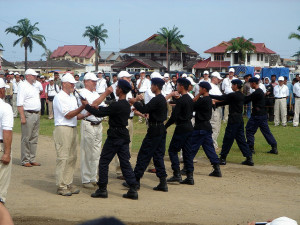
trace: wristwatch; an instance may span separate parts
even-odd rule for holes
[[[0,203],[5,204],[4,200],[1,198],[0,199]]]

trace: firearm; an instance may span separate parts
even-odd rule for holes
[[[81,100],[85,100],[86,102],[86,100],[83,96],[82,98],[82,94],[81,96],[80,93],[75,89],[74,88],[74,92],[76,92]]]

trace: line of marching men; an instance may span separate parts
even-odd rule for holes
[[[77,157],[77,120],[82,120],[81,127],[81,172],[83,186],[87,188],[99,187],[91,196],[97,198],[107,198],[108,170],[110,164],[117,154],[122,173],[126,182],[122,184],[130,189],[122,197],[133,199],[138,199],[138,191],[142,177],[152,158],[159,183],[153,190],[168,192],[168,182],[194,185],[193,174],[194,170],[193,161],[201,145],[213,168],[210,176],[221,177],[220,164],[225,165],[227,156],[234,141],[236,141],[245,159],[242,164],[251,166],[255,165],[252,158],[254,150],[254,135],[259,127],[272,149],[269,153],[278,154],[277,143],[268,126],[265,106],[264,93],[259,87],[259,80],[254,77],[249,80],[253,93],[247,97],[241,93],[242,83],[239,79],[231,79],[234,71],[230,70],[229,77],[222,81],[226,88],[231,88],[232,92],[222,95],[217,86],[222,80],[218,72],[211,73],[210,82],[202,82],[194,86],[198,89],[194,98],[189,92],[193,87],[194,82],[190,77],[176,79],[176,90],[168,94],[162,94],[166,84],[161,75],[155,71],[151,75],[151,82],[149,88],[135,97],[132,96],[131,75],[125,71],[120,71],[116,84],[106,88],[100,96],[95,89],[99,80],[94,73],[86,73],[84,77],[84,88],[79,92],[75,90],[76,81],[72,75],[67,73],[61,79],[61,91],[54,97],[53,104],[55,129],[53,135],[57,155],[56,166],[56,175],[57,195],[68,196],[81,192],[73,183],[73,178]],[[25,73],[26,79],[19,88],[17,104],[20,115],[22,128],[21,149],[22,165],[26,167],[41,166],[35,161],[39,124],[39,113],[41,105],[37,88],[33,85],[37,75],[34,70],[28,69]],[[128,128],[132,122],[133,114],[143,116],[147,113],[148,129],[139,151],[135,168],[131,168],[129,146],[132,139]],[[228,122],[219,159],[215,150],[216,141],[221,124],[221,114],[219,108],[224,105],[228,106]],[[167,130],[172,124],[176,125],[168,151],[174,176],[167,178],[164,160]],[[4,182],[6,186],[1,187],[1,199],[5,199],[9,178],[11,162],[0,167],[1,186]],[[252,101],[252,115],[246,126],[246,140],[244,132],[243,111],[243,105]],[[5,156],[3,161],[7,162],[7,156],[10,152],[10,138],[3,133],[1,140],[1,151]],[[109,127],[107,131],[107,137],[101,152],[102,128],[102,118],[109,116]],[[186,178],[182,179],[178,154],[182,150]],[[102,105],[106,98],[114,92],[117,100],[108,106]],[[175,105],[167,121],[169,99],[173,99]],[[3,98],[6,86],[0,79],[0,97]],[[12,130],[12,124],[3,124],[0,130]],[[147,83],[142,76],[137,82],[140,88]],[[2,179],[1,174],[6,174],[6,179]],[[9,105],[0,100],[0,104],[6,104],[4,108]],[[0,114],[0,121],[3,122],[2,114]],[[213,130],[217,130],[217,134],[213,134]],[[9,109],[6,116],[10,115]]]

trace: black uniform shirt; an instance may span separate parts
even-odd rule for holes
[[[274,98],[274,96],[273,89],[274,89],[272,84],[268,84],[270,85],[266,86],[266,90],[267,94],[266,93],[267,98]],[[269,94],[267,93],[270,92]]]
[[[193,111],[193,101],[189,95],[187,94],[186,94],[182,96],[177,100],[176,105],[172,113],[170,118],[166,124],[166,128],[167,128],[175,122],[176,126],[174,133],[178,134],[193,131],[193,127],[191,122]]]
[[[134,103],[134,107],[140,112],[144,114],[149,112],[149,124],[147,133],[152,136],[156,136],[161,135],[166,133],[164,124],[163,123],[167,118],[167,103],[165,97],[161,94],[159,94],[151,99],[147,104],[143,106],[142,104],[138,102]]]
[[[229,105],[229,112],[228,119],[228,123],[239,123],[243,122],[243,117],[242,117],[244,101],[245,96],[239,91],[238,91],[219,96],[215,95],[209,95],[214,99],[215,99],[223,101],[216,104],[218,106]]]
[[[118,138],[130,140],[128,129],[125,127],[128,125],[128,121],[131,110],[130,104],[129,104],[127,100],[123,99],[125,100],[120,100],[116,102],[111,103],[108,107],[100,107],[97,109],[94,108],[89,105],[86,105],[85,109],[92,114],[98,117],[102,117],[109,116],[109,128],[107,132],[108,137],[114,138]]]
[[[264,115],[266,114],[265,105],[265,96],[263,91],[261,90],[263,89],[258,88],[250,95],[245,97],[245,104],[250,103],[248,102],[252,101],[252,113],[250,113],[254,116]]]
[[[212,114],[212,99],[208,96],[204,96],[206,97],[200,98],[194,103],[194,109],[196,113],[195,117],[195,121],[194,130],[206,130],[211,131],[212,129],[212,125],[211,127],[210,121]]]

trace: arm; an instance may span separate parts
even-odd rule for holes
[[[22,124],[26,124],[26,120],[24,112],[24,110],[23,106],[19,106],[17,107],[20,115],[21,123]]]
[[[8,107],[4,112],[3,117],[1,123],[2,123],[1,125],[3,129],[3,139],[4,149],[4,153],[0,160],[2,163],[6,165],[10,163],[11,157],[10,158],[11,152],[12,137],[13,121],[13,112],[11,106],[8,110]]]
[[[84,109],[84,107],[82,104],[80,107],[67,113],[64,117],[67,119],[71,119],[76,116],[77,116],[78,121],[79,120],[84,118],[85,116],[82,114],[79,113]]]
[[[165,125],[166,129],[176,121],[180,112],[180,102],[178,102],[175,107],[173,111],[172,112],[171,116]]]
[[[95,100],[94,101],[90,106],[94,107],[94,108],[98,109],[98,106],[105,100],[107,96],[111,94],[113,91],[113,89],[111,85],[110,87],[108,87],[105,91],[100,97]]]
[[[3,225],[13,225],[13,222],[11,217],[8,211],[4,205],[0,203],[0,224]]]
[[[114,110],[112,106],[113,105],[115,104],[111,104],[107,107],[103,107],[101,106],[97,108],[99,109],[96,109],[90,105],[88,104],[86,105],[85,106],[85,110],[86,110],[93,115],[97,117],[102,117],[109,116],[113,111],[114,113]]]
[[[228,100],[229,94],[225,94],[223,95],[219,95],[221,96],[215,95],[210,95],[211,98],[214,99],[222,101],[224,101]]]
[[[143,114],[151,112],[152,110],[156,108],[156,101],[154,101],[158,99],[152,100],[155,98],[152,98],[149,102],[149,103],[143,106],[143,105],[138,102],[136,102],[134,103],[134,107],[140,112]]]

